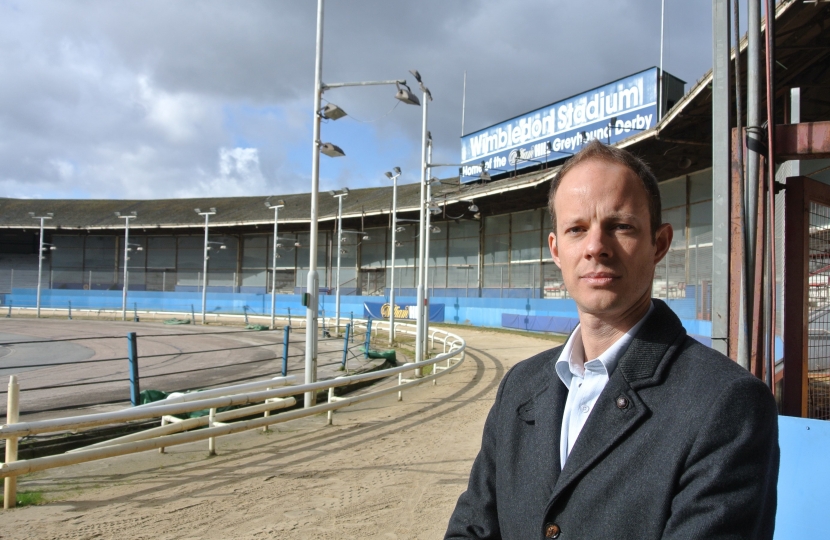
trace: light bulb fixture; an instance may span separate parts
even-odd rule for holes
[[[431,228],[431,232],[436,233],[440,233],[441,231],[441,230],[438,226],[434,226]]]
[[[468,208],[469,211],[475,213],[479,211],[479,207],[474,203],[472,201],[470,205]]]
[[[406,104],[421,106],[420,102],[417,96],[412,93],[409,87],[405,84],[396,83],[397,88],[397,92],[395,98]]]
[[[396,241],[395,244],[396,247],[401,247],[402,245],[403,244],[399,241]]]
[[[300,242],[296,242],[294,245],[294,246],[300,248],[298,247],[302,247],[302,244]]]
[[[396,228],[396,232],[404,232],[406,230],[405,227],[401,226],[400,226]]]
[[[345,156],[345,152],[339,147],[331,143],[321,143],[320,146],[320,152],[325,155],[331,157],[341,157]]]
[[[347,116],[347,113],[343,109],[336,105],[332,103],[327,103],[320,111],[320,116],[325,119],[336,120]]]
[[[346,249],[341,249],[340,252],[340,254],[347,254],[348,252],[348,250]]]
[[[369,235],[364,235],[362,238],[363,241],[367,241],[371,239]]]

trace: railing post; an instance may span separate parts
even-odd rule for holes
[[[371,338],[371,334],[372,320],[370,315],[367,320],[367,328],[364,347],[364,358],[368,358],[370,344]]]
[[[291,308],[289,307],[287,308],[288,314],[288,327],[291,327]]]
[[[19,386],[16,375],[11,375],[9,380],[7,404],[7,424],[13,424],[18,422],[19,416]],[[4,509],[8,509],[16,506],[17,480],[17,476],[10,476],[5,478],[4,487]],[[10,437],[6,439],[5,458],[5,463],[17,462],[18,452],[18,437]]]
[[[283,345],[282,368],[282,376],[287,376],[287,362],[288,358],[289,342],[290,326],[285,326],[284,329]]]
[[[137,343],[137,337],[135,332],[131,332],[127,334],[128,346],[129,373],[131,397],[131,403],[134,407],[140,404],[140,386],[138,366]]]
[[[246,326],[249,324],[248,313],[247,314],[248,307],[247,305],[243,305],[244,319]]]
[[[350,323],[349,323],[354,329],[354,315],[353,311],[351,312],[350,313]],[[353,332],[351,338],[352,344],[354,341],[354,333]]]
[[[134,322],[139,322],[139,318],[137,314],[137,302],[134,302]]]
[[[346,368],[348,348],[349,346],[349,340],[351,327],[351,323],[347,323],[345,326],[344,344],[343,349],[342,365],[342,369],[345,370]]]
[[[8,314],[7,312],[6,318],[11,318],[12,306],[12,301],[9,301],[8,310]]]
[[[216,452],[215,437],[209,437],[209,456],[215,456]],[[211,408],[209,411],[209,417],[208,428],[214,427],[216,411],[216,408]]]
[[[72,311],[71,300],[69,300],[68,303],[68,320],[72,320]]]

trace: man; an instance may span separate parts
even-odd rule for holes
[[[724,356],[688,337],[677,316],[661,301],[650,298],[655,267],[667,253],[673,236],[671,224],[661,224],[660,198],[656,178],[642,161],[627,152],[593,141],[565,164],[551,185],[549,204],[553,225],[548,247],[578,308],[579,324],[565,344],[517,364],[503,379],[485,425],[482,446],[472,468],[467,491],[460,496],[445,538],[508,539],[702,539],[773,538],[778,468],[777,415],[775,401],[764,384]]]

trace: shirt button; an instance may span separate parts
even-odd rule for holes
[[[547,523],[545,531],[545,537],[548,538],[555,539],[559,537],[561,532],[560,528],[557,524],[553,523]]]
[[[580,408],[581,412],[586,413],[588,413],[590,409],[591,408],[587,405],[582,405]]]

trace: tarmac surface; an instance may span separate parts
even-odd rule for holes
[[[453,331],[467,339],[468,351],[466,362],[433,385],[428,383],[407,391],[400,403],[394,394],[343,409],[334,414],[334,425],[327,426],[324,414],[275,425],[270,432],[251,431],[217,439],[218,456],[208,457],[207,441],[169,448],[166,454],[147,452],[20,476],[19,490],[41,493],[50,503],[0,511],[0,537],[7,539],[89,539],[93,538],[170,539],[376,539],[441,538],[457,498],[465,488],[471,465],[480,446],[482,427],[501,379],[514,363],[557,345],[551,340],[461,328]],[[394,376],[378,385],[396,384]]]
[[[281,375],[284,333],[282,328],[272,331],[246,331],[239,327],[190,325],[165,325],[161,323],[18,318],[0,318],[0,417],[5,418],[9,375],[16,374],[20,385],[20,421],[25,421],[121,409],[130,405],[129,365],[127,358],[127,332],[137,332],[138,345],[140,388],[161,390],[167,392],[210,387]],[[342,374],[343,338],[320,339],[318,351],[318,379],[332,378]],[[288,374],[303,378],[305,332],[301,329],[292,331],[289,338]],[[364,369],[379,362],[365,359],[359,349],[362,344],[357,338],[351,345],[347,366],[350,370]],[[23,341],[30,343],[11,345]]]

